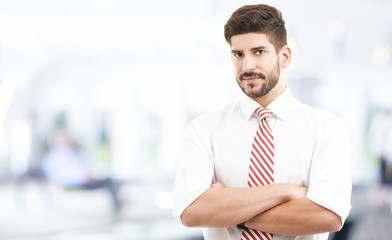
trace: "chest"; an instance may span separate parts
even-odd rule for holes
[[[274,166],[274,183],[289,183],[299,185],[308,186],[311,166],[316,148],[316,136],[305,129],[301,129],[282,123],[278,123],[273,127],[275,151]],[[218,133],[219,137],[213,144],[213,153],[215,173],[215,180],[221,182],[227,187],[243,187],[247,186],[250,159],[253,141],[258,125],[257,121],[255,124],[249,124],[243,128],[227,128]]]

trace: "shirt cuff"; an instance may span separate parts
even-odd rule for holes
[[[210,187],[210,185],[206,185],[206,183],[201,181],[202,180],[188,178],[185,182],[184,180],[181,185],[177,185],[174,190],[173,189],[172,195],[175,205],[174,210],[173,208],[172,215],[175,217],[180,217],[185,209],[191,204],[203,193]],[[200,186],[196,188],[195,187],[195,186]]]
[[[317,204],[335,213],[341,217],[341,221],[342,225],[342,227],[348,215],[351,208],[351,205],[347,199],[342,196],[335,191],[330,190],[326,189],[313,189],[308,192],[308,193],[306,197]]]

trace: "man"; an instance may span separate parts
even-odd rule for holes
[[[287,45],[285,24],[279,11],[273,7],[261,4],[243,7],[234,12],[225,26],[225,37],[231,49],[234,71],[238,84],[244,93],[243,98],[218,112],[202,116],[191,122],[187,128],[179,162],[173,194],[175,202],[174,216],[180,217],[184,225],[204,227],[203,233],[206,240],[247,239],[328,239],[328,232],[338,231],[342,226],[350,210],[351,181],[348,164],[350,156],[347,132],[342,123],[335,117],[300,103],[294,98],[286,85],[283,70],[289,66],[291,59],[291,50]]]

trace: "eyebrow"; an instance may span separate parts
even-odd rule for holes
[[[268,48],[264,46],[259,46],[257,47],[251,48],[251,51],[263,50],[267,50]],[[233,49],[232,51],[231,49],[231,53],[241,53],[244,51],[242,50],[237,50]]]
[[[231,50],[231,53],[242,53],[244,51],[240,50]]]
[[[259,50],[264,50],[269,49],[267,47],[263,46],[259,46],[251,49],[252,51]]]

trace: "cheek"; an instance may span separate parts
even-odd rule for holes
[[[257,65],[261,68],[268,68],[272,66],[273,66],[276,61],[270,58],[264,57],[259,59],[258,58]]]
[[[271,72],[276,66],[276,62],[277,64],[276,60],[270,60],[266,61],[261,64],[260,63],[260,67],[263,71],[267,72]]]
[[[242,65],[240,61],[236,60],[232,60],[233,69],[236,76],[241,73],[242,69]]]

